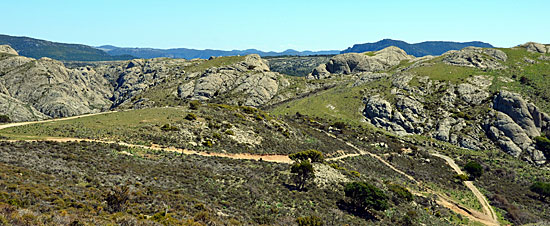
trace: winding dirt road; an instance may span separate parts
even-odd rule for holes
[[[473,183],[473,181],[463,181],[464,185],[471,190],[481,204],[482,205],[483,213],[484,213],[486,217],[487,215],[491,221],[498,223],[498,218],[495,211],[494,210],[490,205],[487,199],[486,198],[478,189]],[[431,153],[431,155],[444,159],[451,167],[458,174],[464,174],[464,173],[460,168],[454,161],[453,159],[448,156],[443,155],[438,153]]]
[[[450,198],[444,195],[434,191],[424,186],[418,181],[411,176],[396,168],[381,157],[377,155],[361,149],[352,144],[341,139],[332,134],[316,129],[320,132],[322,132],[331,137],[345,143],[350,147],[360,153],[358,154],[348,154],[348,156],[368,155],[376,159],[396,172],[404,176],[418,185],[421,186],[429,193],[435,194],[438,198],[437,203],[450,209],[455,212],[465,216],[474,221],[477,221],[486,225],[492,226],[496,226],[500,225],[496,214],[494,210],[490,205],[486,198],[477,188],[472,181],[465,181],[464,183],[466,187],[472,191],[482,206],[483,213],[463,206],[455,202]],[[444,159],[453,169],[458,174],[463,174],[463,173],[459,166],[455,163],[453,159],[447,156],[437,153],[431,153],[431,155]],[[414,192],[415,195],[424,196],[421,192]]]
[[[325,159],[328,161],[334,161],[356,156],[367,155],[376,159],[394,171],[402,175],[423,188],[424,191],[432,194],[437,197],[437,203],[457,213],[465,216],[474,221],[480,222],[486,225],[495,226],[499,225],[496,214],[485,197],[470,180],[463,183],[472,191],[483,207],[483,213],[461,206],[448,197],[432,190],[424,186],[413,177],[396,168],[381,157],[377,155],[359,148],[354,145],[339,138],[334,135],[321,130],[317,130],[324,133],[331,138],[339,140],[358,152],[354,154],[346,154],[341,156]],[[204,156],[207,157],[221,157],[233,159],[264,161],[279,163],[290,164],[294,162],[286,155],[282,155],[270,154],[264,155],[240,153],[241,154],[201,152],[185,149],[181,149],[173,147],[164,147],[157,145],[148,146],[131,144],[123,142],[119,142],[93,139],[67,138],[50,137],[34,140],[26,140],[30,141],[78,142],[94,142],[112,144],[117,144],[123,146],[134,148],[138,148],[161,151],[177,152],[183,154]],[[61,121],[103,114],[114,113],[112,112],[106,112],[76,116],[64,118],[52,119],[39,121],[12,123],[0,125],[0,130],[7,128],[33,124]],[[444,159],[458,174],[463,174],[462,170],[456,164],[452,158],[438,153],[432,153],[431,155]],[[412,191],[415,195],[424,196],[421,192]],[[15,140],[8,140],[11,142],[15,142]]]

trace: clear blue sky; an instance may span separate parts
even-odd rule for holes
[[[280,51],[290,48],[301,50],[344,49],[356,43],[374,42],[384,38],[400,39],[411,43],[432,40],[459,41],[484,41],[500,47],[510,47],[529,41],[550,43],[550,1],[517,1],[499,0],[451,1],[447,0],[429,1],[402,1],[394,0],[372,1],[363,0],[351,1],[314,1],[282,0],[276,1],[254,0],[230,1],[206,0],[181,1],[101,0],[87,1],[83,0],[2,0],[0,18],[0,34],[26,36],[60,42],[89,44],[94,46],[108,44],[125,47],[142,47],[169,48],[182,47],[203,49],[207,48],[228,50],[253,48]]]

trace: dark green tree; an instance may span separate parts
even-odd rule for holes
[[[550,157],[550,139],[547,138],[543,136],[539,136],[534,138],[536,145],[537,149],[541,150],[547,157]]]
[[[353,182],[346,184],[344,191],[346,197],[348,197],[352,205],[359,211],[366,211],[366,209],[371,208],[378,210],[384,210],[388,208],[388,196],[381,190],[373,185],[369,184],[365,182]]]
[[[538,194],[541,200],[545,201],[547,197],[550,197],[550,183],[538,182],[536,182],[530,186],[530,190]]]
[[[319,151],[311,149],[312,150],[308,150],[291,154],[290,153],[289,158],[297,162],[300,161],[308,160],[312,162],[323,162],[324,160],[324,155]]]
[[[9,117],[10,116],[4,115],[0,115],[0,123],[7,123],[11,121]]]
[[[291,167],[291,172],[293,175],[292,177],[298,189],[299,190],[303,190],[309,181],[310,181],[315,178],[313,166],[308,160],[298,162],[294,163]]]
[[[483,167],[478,163],[474,161],[471,161],[467,163],[464,168],[473,179],[478,178],[482,175],[483,171]]]

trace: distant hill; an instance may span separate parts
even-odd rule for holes
[[[388,39],[384,39],[377,42],[372,43],[356,44],[349,48],[340,52],[343,53],[357,52],[357,53],[369,51],[378,51],[390,46],[395,46],[400,48],[404,50],[409,54],[418,57],[429,55],[433,55],[435,56],[440,55],[450,50],[459,50],[466,47],[470,46],[486,48],[493,48],[492,44],[477,41],[469,42],[459,42],[437,41],[430,41],[412,44],[403,41],[397,40]]]
[[[290,49],[282,52],[266,52],[255,49],[239,50],[230,50],[232,51],[207,49],[203,50],[181,48],[165,49],[143,48],[127,48],[117,47],[109,45],[97,47],[97,48],[106,52],[111,55],[126,55],[124,54],[135,56],[141,58],[153,58],[162,57],[179,58],[192,59],[196,58],[207,59],[212,56],[231,56],[240,55],[257,54],[263,57],[266,56],[299,56],[322,55],[332,55],[337,54],[341,51],[336,50],[320,51],[298,51]]]
[[[124,60],[136,58],[129,55],[111,55],[101,50],[90,46],[79,44],[72,44],[60,43],[25,37],[19,37],[4,35],[0,35],[0,45],[9,45],[17,51],[20,55],[35,58],[47,57],[58,60],[67,61],[101,61]]]

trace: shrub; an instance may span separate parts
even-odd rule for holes
[[[543,152],[546,156],[550,156],[550,139],[547,138],[543,136],[537,136],[539,137],[535,137],[534,139],[536,143],[537,148]]]
[[[0,115],[0,123],[6,123],[11,122],[11,118],[10,120],[9,116],[5,115]]]
[[[241,119],[245,119],[247,118],[243,115],[239,113],[234,113],[234,117],[235,116]]]
[[[212,147],[213,146],[213,142],[210,140],[205,140],[203,143],[204,146],[208,147]]]
[[[215,133],[212,134],[212,137],[219,140],[220,139],[222,138],[220,134],[215,132]]]
[[[538,182],[536,182],[530,186],[530,190],[533,192],[537,193],[539,195],[540,199],[544,201],[547,197],[550,197],[550,183]]]
[[[176,127],[169,124],[165,124],[161,127],[159,128],[163,131],[179,131],[179,128]]]
[[[119,212],[124,211],[128,202],[130,198],[130,191],[128,186],[115,186],[111,191],[106,197],[105,200],[107,203],[108,208],[110,212],[114,213],[115,212]]]
[[[189,113],[185,118],[185,119],[192,121],[197,119],[196,115],[192,113]]]
[[[334,122],[336,123],[332,124],[332,126],[338,129],[344,129],[346,128],[346,124],[343,122]]]
[[[473,179],[477,178],[481,176],[483,172],[483,167],[478,163],[474,161],[471,161],[467,163],[464,168]]]
[[[347,184],[346,185],[344,190],[345,196],[350,199],[352,205],[358,210],[362,211],[368,208],[373,208],[376,210],[385,210],[389,207],[387,202],[388,198],[384,192],[373,185],[369,184],[365,182],[352,182]]]
[[[198,110],[198,109],[200,106],[200,102],[196,100],[189,102],[189,105],[190,109],[194,110]]]
[[[308,160],[312,162],[322,162],[324,161],[324,157],[322,153],[321,152],[316,150],[315,150],[312,149],[304,151],[295,153],[289,155],[289,158],[295,161],[301,161]]]
[[[521,76],[519,82],[520,80],[520,83],[524,85],[528,85],[531,84],[531,80],[528,78],[524,76]]]
[[[462,118],[468,120],[472,120],[473,118],[472,116],[466,113],[462,112],[459,112],[452,115],[454,116],[452,117],[457,118]]]
[[[469,179],[468,175],[464,174],[458,174],[454,176],[455,180],[455,182],[460,183],[462,183],[464,181],[468,181]]]
[[[227,135],[231,135],[231,136],[235,135],[234,131],[227,129],[224,133]]]
[[[242,106],[242,109],[244,113],[249,114],[253,114],[257,112],[258,110],[256,108],[248,106]]]
[[[291,172],[293,175],[293,180],[295,183],[298,190],[303,190],[308,182],[313,179],[315,178],[313,166],[311,164],[308,160],[304,160],[304,161],[294,163],[291,167]]]
[[[390,184],[389,186],[389,190],[400,200],[404,200],[408,202],[412,201],[413,200],[413,196],[411,192],[406,188],[402,186],[395,184]]]
[[[324,225],[324,224],[320,218],[316,216],[308,216],[306,217],[298,217],[296,220],[296,224],[297,222],[298,226],[320,226]]]

